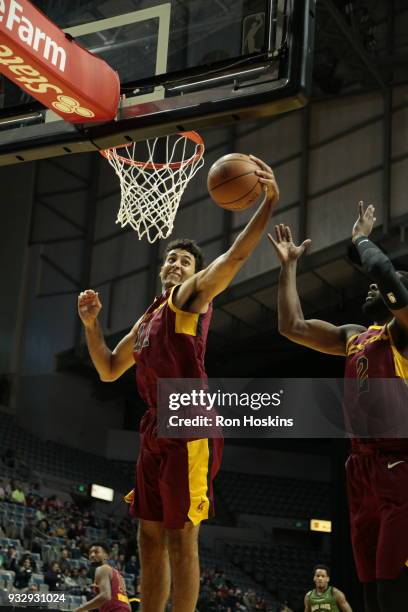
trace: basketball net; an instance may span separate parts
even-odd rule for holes
[[[121,202],[116,221],[122,228],[129,224],[137,233],[140,240],[145,235],[150,243],[166,238],[171,234],[181,197],[189,182],[203,165],[204,143],[200,135],[194,132],[183,132],[165,137],[146,140],[145,161],[137,161],[137,143],[107,149],[100,152],[113,167],[120,180],[121,192]],[[154,161],[160,153],[163,161]]]

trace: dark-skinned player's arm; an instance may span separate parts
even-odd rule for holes
[[[336,326],[328,322],[316,319],[305,319],[303,314],[297,289],[296,277],[298,260],[311,243],[309,239],[304,241],[301,245],[297,246],[293,241],[290,227],[281,225],[275,227],[275,240],[270,234],[268,237],[273,245],[281,264],[281,270],[279,280],[278,307],[278,314],[279,332],[290,340],[307,347],[324,353],[336,355],[346,355],[347,342],[351,336],[366,331],[364,327],[356,325],[348,325]]]
[[[343,592],[336,588],[333,588],[333,593],[336,603],[338,607],[341,612],[353,612],[351,607],[346,598]]]
[[[139,322],[139,320],[133,327],[129,333],[121,340],[113,351],[107,347],[101,327],[98,320],[98,316],[102,308],[98,293],[92,290],[86,290],[79,295],[78,300],[78,312],[85,329],[86,340],[89,352],[93,363],[102,381],[107,382],[111,382],[117,379],[127,370],[135,364],[133,353]]]
[[[304,601],[304,612],[311,612],[311,605],[309,595],[309,593],[308,592],[305,596]]]
[[[217,258],[206,268],[185,281],[178,290],[174,300],[176,307],[181,308],[188,304],[188,310],[192,312],[201,312],[205,311],[209,303],[228,286],[256,247],[265,231],[271,216],[279,200],[279,190],[272,169],[264,162],[252,156],[251,157],[259,166],[257,174],[265,192],[264,200],[243,230],[237,237],[229,250]]]
[[[374,206],[370,205],[364,211],[364,204],[360,201],[358,206],[359,210],[358,218],[353,228],[352,235],[352,240],[359,254],[363,270],[372,281],[376,284],[381,295],[385,303],[395,318],[399,326],[408,332],[408,290],[402,282],[401,279],[390,260],[368,237],[371,233],[375,222],[375,210]]]
[[[110,580],[111,576],[111,568],[107,565],[102,565],[96,569],[95,576],[95,584],[98,588],[98,594],[90,600],[76,609],[75,612],[85,612],[89,610],[93,610],[98,609],[111,600],[112,595],[111,592],[111,584]]]

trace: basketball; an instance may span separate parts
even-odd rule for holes
[[[222,157],[215,162],[210,169],[208,174],[207,185],[209,193],[214,202],[221,207],[230,210],[243,210],[248,208],[253,205],[263,191],[263,186],[256,173],[261,168],[245,154],[233,153]]]

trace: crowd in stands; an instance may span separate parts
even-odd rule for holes
[[[0,482],[0,551],[0,577],[13,577],[13,588],[17,590],[35,590],[44,586],[49,591],[61,591],[78,596],[92,596],[92,580],[89,563],[87,556],[90,544],[97,539],[107,540],[111,544],[110,553],[110,564],[125,575],[128,589],[131,594],[136,592],[139,567],[136,549],[135,528],[130,518],[124,517],[118,521],[99,515],[88,509],[82,509],[71,501],[63,501],[56,495],[46,497],[41,495],[40,486],[36,483],[24,484],[19,481],[2,478]],[[9,576],[4,572],[12,572]]]
[[[197,606],[198,612],[270,612],[271,610],[278,612],[293,612],[291,608],[286,603],[280,604],[276,603],[273,608],[265,599],[257,594],[254,589],[249,589],[243,590],[232,581],[225,572],[220,569],[210,569],[208,568],[201,572],[200,585],[200,595]]]
[[[34,592],[40,590],[56,592],[60,590],[73,596],[89,598],[93,596],[92,583],[92,574],[87,556],[90,544],[97,539],[110,543],[110,564],[125,575],[128,591],[131,595],[138,593],[138,576],[140,570],[136,548],[135,526],[128,516],[118,520],[97,514],[90,509],[81,508],[71,501],[62,501],[58,495],[43,496],[38,483],[25,484],[18,480],[0,478],[0,585],[10,590]],[[267,603],[252,590],[241,591],[222,571],[205,569],[201,578],[201,591],[198,609],[202,612],[267,612]],[[9,572],[14,582],[1,585],[1,580]],[[15,520],[17,510],[25,517],[21,522]]]
[[[248,589],[244,591],[231,581],[225,573],[219,569],[205,569],[201,575],[200,597],[196,608],[201,612],[266,612],[271,609],[267,604],[266,600],[258,595],[253,589]],[[282,607],[285,612],[291,612],[290,608]]]

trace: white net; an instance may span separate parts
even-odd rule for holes
[[[137,143],[105,150],[101,152],[113,167],[120,180],[121,192],[121,202],[116,221],[123,227],[130,225],[137,233],[140,240],[145,235],[150,243],[168,237],[172,232],[175,218],[182,195],[188,183],[204,164],[204,145],[200,136],[193,132],[188,132],[145,141],[145,161],[136,161],[138,152]],[[155,160],[160,155],[160,160]]]

